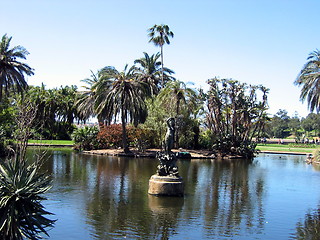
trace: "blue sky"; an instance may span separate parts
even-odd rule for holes
[[[43,82],[48,88],[58,87],[62,85],[82,85],[80,80],[91,76],[90,70],[95,72],[105,66],[110,65],[122,71],[126,63],[131,65],[135,59],[142,57],[144,52],[152,54],[160,50],[148,42],[147,29],[155,24],[167,24],[175,35],[170,44],[164,47],[164,64],[176,72],[175,77],[180,80],[195,83],[196,87],[207,88],[206,80],[213,77],[230,78],[252,84],[262,84],[270,89],[269,99],[270,113],[274,114],[280,109],[286,109],[291,117],[296,110],[301,117],[308,114],[307,106],[299,101],[300,89],[292,84],[304,64],[309,53],[320,47],[320,36],[318,16],[320,1],[314,0],[242,0],[226,0],[222,1],[208,0],[165,0],[161,1],[133,0],[92,0],[88,1],[74,0],[31,0],[27,1],[17,0],[0,0],[1,7],[0,22],[0,35],[7,34],[13,37],[12,46],[23,45],[30,53],[26,62],[35,69],[35,75],[28,78],[29,84],[39,85]]]

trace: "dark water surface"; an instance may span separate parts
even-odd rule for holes
[[[219,162],[207,160],[178,161],[179,171],[185,182],[185,194],[184,198],[172,197],[156,197],[148,195],[148,181],[151,175],[155,173],[158,162],[154,159],[134,158],[126,158],[78,154],[67,150],[58,150],[52,152],[51,156],[42,167],[53,176],[53,188],[46,195],[48,200],[43,203],[49,211],[56,214],[52,217],[57,219],[55,227],[49,231],[50,239],[79,239],[222,239],[320,239],[320,171],[312,166],[305,163],[305,156],[272,155],[260,154],[251,164],[243,161],[225,162]]]

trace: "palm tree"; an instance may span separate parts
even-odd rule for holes
[[[149,42],[153,42],[155,45],[156,46],[160,46],[161,51],[161,55],[162,73],[162,88],[164,84],[164,71],[163,52],[163,45],[166,44],[170,45],[170,39],[169,41],[170,36],[172,38],[174,37],[174,33],[169,29],[168,25],[160,24],[162,25],[155,25],[152,27],[148,29],[149,34],[148,35],[150,38]]]
[[[26,64],[18,61],[17,59],[26,59],[26,57],[29,53],[24,47],[20,46],[16,46],[10,49],[10,42],[13,37],[9,37],[5,34],[2,38],[0,44],[0,101],[2,100],[3,94],[8,95],[10,90],[17,92],[23,92],[28,86],[24,76],[25,74],[29,76],[34,74],[33,69]]]
[[[169,109],[172,108],[175,113],[177,133],[175,136],[176,138],[176,144],[179,144],[179,129],[181,124],[179,120],[182,107],[188,112],[190,113],[195,109],[189,109],[196,106],[196,92],[192,89],[187,87],[187,86],[184,82],[180,81],[172,81],[167,83],[166,87],[161,90],[159,94],[159,98],[162,103],[168,107],[166,108],[170,111]]]
[[[86,89],[80,92],[76,104],[78,110],[82,115],[83,120],[87,119],[91,116],[97,116],[99,122],[103,121],[102,113],[97,115],[95,110],[95,104],[97,100],[101,102],[103,98],[105,98],[107,92],[111,89],[112,85],[112,81],[106,77],[110,71],[113,71],[113,67],[107,66],[98,71],[96,75],[92,72],[91,78],[80,80],[88,85],[82,87]],[[97,93],[97,89],[99,89],[99,96]]]
[[[140,123],[142,123],[146,120],[147,112],[145,101],[146,90],[145,84],[136,80],[137,76],[134,65],[129,70],[127,64],[121,73],[112,67],[109,67],[104,76],[106,80],[112,81],[112,87],[106,91],[102,84],[97,87],[96,93],[97,97],[95,101],[95,110],[97,114],[101,116],[110,124],[112,120],[116,121],[118,116],[120,116],[122,125],[122,132],[123,148],[125,153],[129,153],[129,148],[127,138],[126,123],[131,122],[136,126]]]
[[[310,109],[311,113],[315,108],[318,113],[320,110],[320,51],[318,50],[314,50],[316,51],[311,52],[308,57],[307,59],[308,61],[303,67],[296,79],[294,83],[299,86],[302,85],[301,93],[299,98],[303,101],[307,99],[308,105],[309,110]]]
[[[173,81],[169,82],[168,83],[165,88],[163,88],[159,94],[159,97],[164,104],[168,106],[174,107],[175,117],[179,116],[182,105],[186,107],[192,106],[195,104],[193,104],[196,99],[195,97],[196,95],[195,91],[192,89],[187,87],[186,83],[178,80],[177,81]]]
[[[139,76],[139,80],[148,84],[152,95],[157,95],[160,89],[160,86],[159,86],[162,74],[160,67],[162,62],[158,61],[158,60],[160,56],[160,53],[154,54],[150,56],[145,52],[144,53],[144,57],[136,60],[134,62],[135,64],[139,64],[140,66],[136,69]],[[175,72],[168,68],[163,68],[164,72],[164,78],[165,82],[175,80],[175,78],[171,76],[169,76]]]

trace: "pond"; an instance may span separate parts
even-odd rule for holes
[[[304,163],[305,156],[259,154],[253,162],[241,161],[226,162],[206,160],[178,160],[179,171],[185,182],[185,196],[181,198],[177,197],[157,197],[148,195],[148,180],[155,171],[158,163],[156,159],[138,158],[126,158],[79,154],[66,150],[54,150],[42,168],[53,176],[53,187],[45,196],[49,199],[44,202],[45,207],[56,215],[50,217],[58,220],[54,228],[49,231],[50,239],[161,239],[308,239],[320,239],[319,229],[320,225],[320,172],[311,165]]]

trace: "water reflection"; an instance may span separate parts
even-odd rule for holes
[[[254,163],[239,160],[234,162],[213,162],[209,163],[199,162],[193,164],[189,170],[193,175],[193,179],[187,183],[189,193],[193,194],[192,199],[186,203],[188,211],[186,211],[187,219],[192,219],[192,217],[203,218],[204,234],[208,238],[216,235],[229,237],[239,235],[244,229],[251,232],[260,233],[263,228],[264,222],[264,211],[262,202],[264,190],[264,177],[263,172],[255,172],[251,170],[254,168]]]
[[[275,174],[279,171],[291,181],[291,176],[295,178],[306,177],[296,170],[304,167],[302,173],[308,175],[309,168],[299,158],[295,158],[274,156],[272,161],[267,156],[263,156],[257,160],[250,162],[240,160],[231,162],[203,161],[178,161],[179,170],[185,182],[185,197],[157,197],[148,195],[148,181],[151,175],[155,173],[158,162],[154,159],[124,158],[76,154],[70,151],[53,151],[48,161],[44,164],[43,169],[51,173],[54,179],[54,185],[48,196],[50,200],[46,203],[50,211],[56,213],[58,219],[57,226],[50,233],[50,239],[162,239],[258,239],[275,236],[274,227],[265,224],[271,219],[278,218],[282,223],[288,219],[281,219],[273,209],[279,207],[279,201],[275,207],[269,199],[273,200],[273,181]],[[288,237],[294,226],[285,226],[281,229]],[[307,190],[308,182],[300,181],[302,189]],[[286,174],[285,169],[295,169],[294,174]],[[312,177],[312,182],[318,181],[318,175]],[[289,189],[289,194],[294,193]]]
[[[320,239],[320,230],[319,232],[320,226],[320,206],[319,208],[313,211],[309,211],[305,216],[304,220],[299,221],[297,224],[295,236],[292,237],[292,239],[307,240],[305,239],[312,240],[316,240]]]

